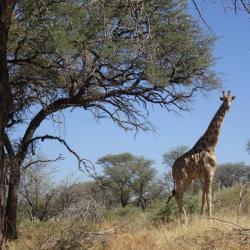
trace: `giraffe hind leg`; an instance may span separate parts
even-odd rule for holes
[[[204,215],[205,209],[206,195],[205,189],[203,187],[202,199],[201,212],[200,212],[203,217]]]
[[[179,211],[181,223],[186,225],[188,221],[186,213],[184,206],[183,199],[183,192],[177,191],[176,190],[175,197],[176,201]]]

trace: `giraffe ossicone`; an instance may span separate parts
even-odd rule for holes
[[[209,218],[211,216],[212,190],[212,182],[213,178],[216,168],[216,164],[215,149],[218,139],[220,132],[221,125],[224,119],[226,113],[230,110],[232,101],[236,98],[232,96],[230,91],[226,92],[224,90],[221,98],[222,103],[209,125],[205,132],[191,149],[180,157],[176,159],[173,165],[172,171],[173,177],[175,184],[175,188],[173,192],[180,214],[181,222],[185,224],[187,223],[187,218],[186,213],[183,202],[183,194],[187,188],[195,179],[202,178],[203,180],[203,189],[201,211],[201,213],[203,216],[206,202],[207,204]]]

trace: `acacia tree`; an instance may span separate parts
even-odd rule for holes
[[[6,238],[13,239],[17,237],[16,219],[17,199],[22,164],[28,153],[35,154],[35,145],[38,141],[55,140],[61,143],[76,156],[79,162],[87,167],[87,162],[81,159],[63,138],[46,134],[41,135],[37,134],[37,129],[44,120],[49,118],[52,122],[56,119],[55,115],[68,108],[81,108],[92,113],[96,118],[109,118],[119,126],[127,130],[145,130],[151,128],[147,116],[147,107],[149,103],[160,105],[168,110],[186,110],[191,99],[196,90],[209,90],[217,87],[218,82],[214,72],[210,68],[214,61],[211,51],[215,38],[204,32],[186,11],[186,5],[180,0],[122,1],[112,0],[108,1],[50,0],[37,0],[32,2],[27,0],[1,0],[0,5],[0,110],[0,243]],[[21,127],[26,129],[22,137],[15,133]],[[4,159],[8,160],[9,171],[5,171]],[[7,195],[5,188],[6,176],[8,180]]]
[[[129,183],[129,185],[133,190],[136,196],[138,196],[138,206],[140,205],[143,210],[145,210],[147,206],[147,202],[151,197],[150,196],[151,191],[155,191],[157,190],[152,190],[152,182],[155,176],[155,170],[152,165],[153,161],[145,159],[144,157],[135,157],[135,158],[131,165],[129,170],[131,173],[131,179]]]
[[[127,206],[129,199],[133,196],[138,197],[138,206],[140,205],[144,211],[147,205],[147,200],[151,198],[150,195],[153,194],[154,196],[157,189],[160,192],[159,186],[153,190],[152,186],[155,175],[155,170],[152,165],[153,161],[145,159],[144,157],[137,157],[129,153],[121,153],[123,154],[109,155],[99,158],[97,162],[103,169],[103,175],[101,179],[102,184],[110,189],[114,197],[119,200],[122,206],[123,207]]]
[[[103,173],[104,175],[102,179],[102,184],[110,189],[114,197],[120,202],[122,207],[126,207],[130,198],[132,193],[132,189],[129,184],[130,184],[132,178],[132,174],[130,170],[131,164],[133,164],[134,158],[133,154],[127,153],[120,154],[114,155],[109,155],[99,158],[97,162],[103,169]]]

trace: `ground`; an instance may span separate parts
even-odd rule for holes
[[[133,224],[131,220],[118,221],[110,223],[106,222],[99,226],[98,233],[90,233],[86,236],[84,228],[80,225],[72,224],[70,228],[69,224],[61,224],[57,222],[28,224],[24,224],[20,226],[20,236],[18,242],[8,244],[10,250],[47,249],[59,250],[60,249],[69,249],[114,250],[166,250],[170,249],[183,250],[191,250],[225,249],[229,250],[250,249],[250,222],[249,217],[243,216],[236,222],[236,217],[232,215],[224,215],[216,214],[215,216],[222,221],[212,219],[202,218],[197,215],[192,216],[187,226],[182,225],[176,221],[167,224],[155,225],[147,225],[145,216],[142,212],[141,216],[137,217]]]

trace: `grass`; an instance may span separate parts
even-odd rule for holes
[[[123,232],[110,239],[107,246],[104,248],[99,245],[92,249],[127,250],[131,250],[136,249],[140,250],[180,249],[233,249],[249,249],[250,243],[250,231],[243,235],[242,232],[237,231],[235,226],[217,221],[207,220],[209,219],[203,219],[197,216],[193,216],[190,221],[188,226],[184,226],[176,223],[172,223],[168,225],[163,225],[157,228],[146,229],[138,231]],[[246,222],[246,218],[241,218],[242,223],[244,219],[244,224],[250,228],[250,221]],[[235,219],[229,216],[219,218],[223,219],[235,221]]]
[[[192,200],[192,196],[187,196],[186,206],[189,214],[189,224],[186,226],[181,225],[176,215],[176,209],[172,203],[170,209],[165,207],[163,203],[154,203],[152,207],[145,212],[143,212],[138,208],[131,206],[124,209],[120,208],[115,208],[104,213],[105,219],[101,224],[90,224],[88,225],[78,222],[71,223],[66,221],[58,223],[56,222],[42,222],[31,223],[23,220],[19,227],[20,235],[18,240],[9,244],[9,250],[48,250],[67,250],[87,249],[98,250],[166,250],[170,249],[185,250],[192,250],[199,249],[203,250],[216,249],[230,249],[228,250],[250,249],[250,230],[249,203],[250,197],[247,197],[243,205],[241,216],[237,218],[236,213],[238,198],[239,187],[235,187],[230,189],[219,191],[215,194],[213,203],[214,211],[214,218],[234,223],[249,230],[244,230],[232,224],[200,217],[197,213],[197,203],[199,199],[196,197]],[[167,215],[169,220],[162,224],[162,220],[153,220],[158,216],[164,216]]]

